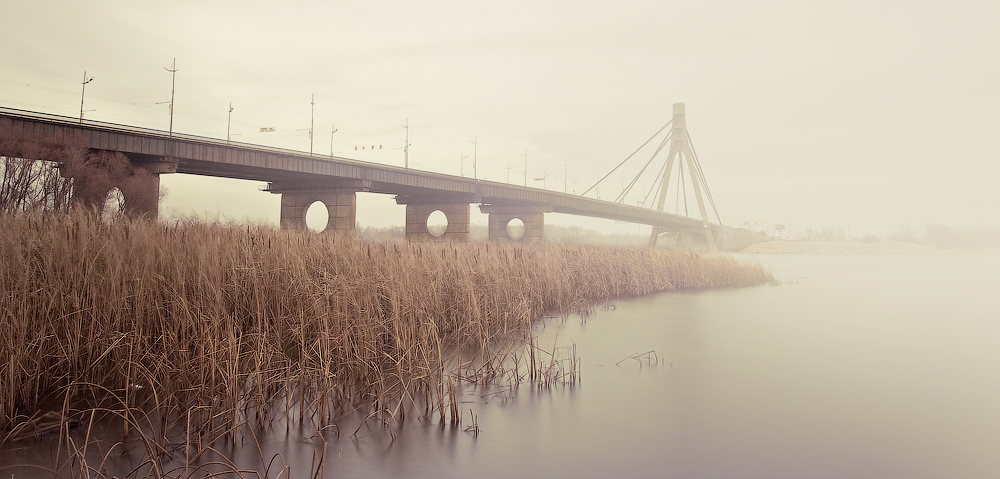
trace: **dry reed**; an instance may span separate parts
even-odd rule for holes
[[[153,411],[163,431],[169,423],[181,426],[192,444],[225,436],[250,420],[263,425],[283,415],[290,420],[313,420],[319,430],[336,426],[336,418],[353,411],[367,412],[388,425],[422,403],[425,415],[450,411],[453,421],[460,412],[449,397],[461,377],[446,374],[457,352],[475,351],[481,359],[475,373],[463,373],[487,381],[495,372],[489,366],[510,359],[510,340],[527,340],[532,322],[548,312],[569,312],[609,299],[677,289],[752,286],[776,281],[762,267],[721,256],[706,257],[687,252],[546,245],[474,244],[376,244],[338,236],[282,232],[266,227],[186,223],[164,224],[126,220],[108,223],[83,212],[64,215],[0,215],[0,349],[6,352],[0,366],[0,431],[13,432],[48,407],[67,414],[87,408],[108,408],[120,416],[131,411]]]

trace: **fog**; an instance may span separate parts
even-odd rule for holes
[[[1000,42],[994,25],[1000,6],[993,2],[710,2],[507,2],[482,4],[463,2],[190,2],[134,3],[6,0],[0,6],[5,23],[0,35],[0,106],[78,117],[84,71],[95,79],[87,85],[83,108],[87,119],[167,129],[172,77],[165,69],[177,58],[174,131],[225,139],[228,126],[234,140],[342,156],[400,166],[408,123],[410,168],[471,176],[474,156],[479,178],[541,187],[582,192],[634,150],[671,117],[671,104],[685,102],[691,135],[724,223],[789,224],[794,229],[849,228],[853,236],[889,234],[902,224],[999,225],[1000,196],[994,190],[1000,171],[992,138],[999,127]],[[169,193],[161,208],[166,216],[186,215],[277,223],[278,197],[261,191],[258,183],[176,175],[162,178]],[[369,226],[403,224],[403,210],[387,197],[359,198],[358,221]],[[601,187],[613,197],[633,173],[615,174]],[[553,216],[552,221],[614,229],[614,223]]]

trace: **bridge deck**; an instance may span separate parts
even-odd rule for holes
[[[0,131],[56,142],[81,140],[88,148],[123,152],[136,163],[164,161],[176,162],[176,172],[230,178],[269,182],[271,190],[344,188],[409,197],[429,196],[451,198],[457,202],[510,206],[531,206],[554,212],[664,227],[674,231],[703,231],[701,220],[628,205],[540,189],[365,162],[347,158],[315,155],[296,151],[175,133],[169,134],[165,131],[71,118],[12,109],[0,108]]]

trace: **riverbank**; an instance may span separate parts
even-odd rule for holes
[[[445,366],[454,356],[449,351],[477,351],[486,377],[495,363],[509,357],[510,343],[527,339],[532,322],[544,314],[579,310],[615,298],[678,289],[751,286],[775,281],[760,265],[723,257],[704,257],[685,252],[547,245],[403,244],[367,243],[344,237],[277,231],[268,227],[188,223],[164,224],[125,220],[108,223],[82,213],[67,215],[0,216],[0,259],[5,264],[0,280],[0,348],[12,354],[0,367],[4,385],[0,404],[0,430],[9,431],[41,411],[42,403],[61,404],[67,416],[90,407],[155,409],[162,420],[182,420],[199,426],[225,424],[231,429],[247,419],[249,407],[259,417],[284,413],[275,405],[296,403],[301,415],[315,419],[319,427],[334,421],[339,411],[371,408],[391,418],[423,399],[423,406],[444,421],[447,397]]]

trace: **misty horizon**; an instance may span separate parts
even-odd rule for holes
[[[997,76],[998,44],[989,22],[999,7],[986,1],[954,5],[914,3],[817,5],[779,2],[696,5],[597,4],[521,3],[488,6],[444,3],[427,7],[405,4],[336,6],[304,4],[280,6],[263,3],[128,6],[58,2],[43,11],[33,2],[13,1],[1,7],[6,17],[18,19],[0,34],[8,48],[0,52],[0,106],[71,116],[80,115],[82,72],[95,79],[86,85],[84,118],[166,130],[168,126],[172,60],[177,61],[174,131],[225,139],[228,125],[233,140],[325,154],[341,156],[402,167],[404,137],[409,134],[411,168],[469,177],[475,147],[480,178],[517,184],[548,175],[546,189],[581,192],[621,161],[669,118],[671,103],[686,103],[689,129],[724,224],[790,225],[794,229],[831,227],[851,230],[853,236],[885,236],[904,225],[1000,226],[995,212],[1000,202],[992,187],[1000,173],[990,139],[1000,125],[996,115],[1000,98],[990,79]],[[257,191],[260,183],[164,175],[164,212],[276,223],[278,197]],[[358,222],[377,227],[403,223],[401,210],[388,198],[359,197]],[[614,230],[614,224],[552,216],[551,222]],[[632,178],[632,171],[609,177],[609,191]]]

